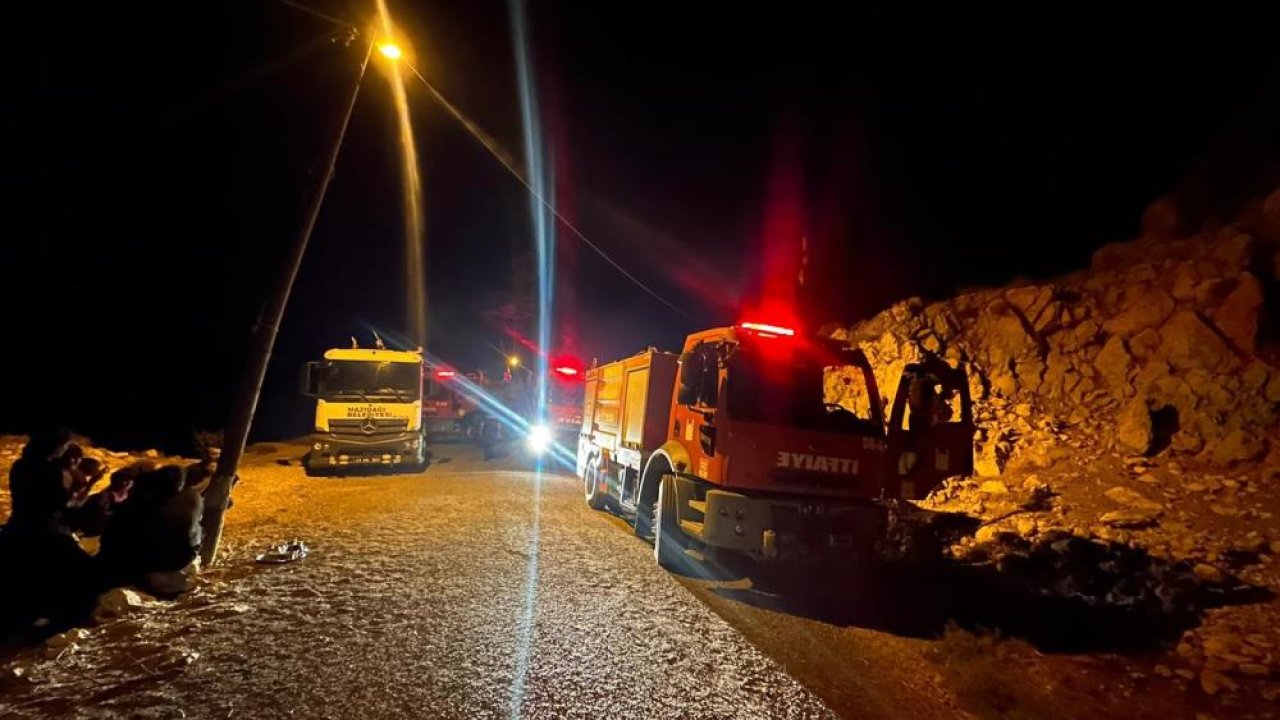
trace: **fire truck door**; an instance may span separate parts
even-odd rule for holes
[[[936,356],[931,356],[920,362],[907,365],[902,373],[890,413],[888,435],[891,480],[897,479],[900,498],[921,499],[948,477],[970,475],[973,471],[973,438],[975,432],[967,376],[962,366],[954,368]]]

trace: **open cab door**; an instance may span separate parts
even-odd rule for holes
[[[948,477],[970,475],[973,471],[973,440],[975,432],[967,375],[963,366],[953,367],[937,356],[931,355],[920,362],[908,364],[903,370],[891,409],[887,436],[891,479],[896,477],[899,497],[910,500],[922,499]]]

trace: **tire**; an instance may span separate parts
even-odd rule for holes
[[[654,520],[656,513],[656,507],[651,503],[642,503],[637,506],[634,523],[634,529],[635,535],[645,541],[650,542],[655,540],[654,525]]]
[[[657,531],[654,540],[654,554],[658,565],[669,571],[681,571],[688,563],[688,557],[685,552],[687,543],[683,531],[679,525],[679,502],[676,490],[676,477],[672,474],[664,474],[661,478],[659,486],[658,501],[656,505],[654,525]]]
[[[486,419],[481,426],[479,431],[480,441],[483,451],[483,456],[485,460],[491,460],[498,456],[498,446],[502,440],[501,435],[501,428],[496,422]]]
[[[584,472],[584,492],[587,505],[594,510],[607,510],[610,505],[610,497],[608,491],[600,488],[601,473],[599,469],[597,456],[592,455],[588,460]]]

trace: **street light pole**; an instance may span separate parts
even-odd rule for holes
[[[341,146],[352,115],[373,46],[371,41],[361,63],[359,73],[350,93],[342,120],[329,151],[324,169],[306,211],[304,222],[287,253],[271,294],[252,330],[251,351],[249,362],[233,405],[224,436],[216,472],[205,494],[205,507],[202,519],[202,545],[200,555],[203,567],[215,563],[231,488],[243,454],[278,330],[293,286],[333,175]]]

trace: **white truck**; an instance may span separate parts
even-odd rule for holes
[[[402,468],[414,472],[424,471],[427,460],[423,418],[424,360],[421,351],[351,348],[327,350],[321,361],[307,363],[305,370],[305,393],[316,401],[311,447],[304,461],[305,472],[310,475],[364,468]]]

